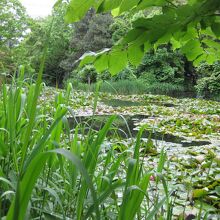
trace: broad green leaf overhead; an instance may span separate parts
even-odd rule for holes
[[[95,61],[94,65],[98,72],[101,72],[108,68],[108,54],[104,54],[101,56],[97,57],[96,61]]]
[[[80,0],[82,1],[75,0],[71,0],[68,7],[67,12],[65,19],[68,21],[72,22],[80,20],[86,13],[90,8],[92,6],[94,6],[95,1],[93,0]]]
[[[220,5],[220,0],[190,0],[186,1],[148,0],[101,0],[97,1],[93,0],[87,1],[84,5],[82,1],[72,0],[69,4],[69,8],[67,12],[66,17],[69,22],[74,22],[84,17],[89,8],[93,7],[99,13],[110,11],[115,15],[120,15],[124,13],[134,13],[154,7],[157,7],[160,13],[150,17],[144,16],[133,21],[133,28],[111,49],[102,54],[90,54],[90,59],[86,56],[80,61],[84,64],[93,62],[98,71],[109,69],[112,74],[115,74],[129,63],[136,65],[141,61],[143,53],[141,48],[146,48],[144,51],[148,50],[150,45],[153,48],[157,48],[160,44],[171,43],[174,49],[180,49],[186,56],[186,57],[196,65],[205,60],[212,63],[220,59],[220,53],[218,40],[220,36],[220,19],[219,15]],[[116,56],[114,51],[117,51],[117,58]],[[91,60],[91,56],[95,57]]]
[[[108,57],[109,63],[109,70],[112,75],[114,75],[122,70],[127,64],[127,51],[123,50],[119,51],[121,50],[112,50]]]
[[[142,47],[138,47],[134,46],[133,48],[132,46],[128,48],[128,57],[129,61],[132,65],[137,66],[141,61],[143,57],[144,53],[144,48]]]

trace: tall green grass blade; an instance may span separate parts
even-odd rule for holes
[[[100,149],[100,147],[103,142],[105,138],[107,133],[109,130],[111,126],[113,121],[115,120],[116,116],[111,116],[102,129],[98,132],[97,137],[92,143],[91,145],[87,147],[87,152],[85,156],[85,165],[88,169],[91,174],[93,174],[97,163],[98,154]]]
[[[4,183],[5,184],[6,184],[12,188],[13,188],[13,184],[7,179],[3,177],[0,177],[0,182]],[[1,185],[2,185],[2,184],[1,183]]]
[[[79,170],[84,178],[88,188],[90,189],[94,204],[94,209],[96,213],[96,218],[97,220],[100,219],[100,211],[99,211],[97,195],[91,179],[88,172],[87,171],[85,167],[78,157],[72,154],[68,151],[63,149],[57,149],[50,152],[54,152],[63,156],[67,159],[71,161]]]
[[[99,81],[96,85],[96,87],[94,97],[93,111],[93,115],[94,117],[97,107],[98,100],[100,87],[101,85],[101,81]]]
[[[141,205],[142,201],[143,203],[144,195],[147,199],[147,195],[146,194],[150,179],[151,173],[148,173],[141,179],[139,185],[138,183],[138,188],[131,192],[131,200],[128,201],[127,208],[127,212],[126,216],[131,217],[129,218],[134,219],[136,214],[140,211]]]
[[[69,104],[70,97],[72,90],[73,92],[73,87],[71,83],[68,83],[66,91],[65,100],[66,105],[68,106]]]
[[[108,199],[110,195],[114,192],[114,190],[121,188],[125,186],[125,182],[123,182],[120,180],[117,181],[111,185],[109,185],[109,186],[100,196],[97,200],[97,201],[99,205],[103,203],[106,199]],[[89,217],[92,213],[94,209],[94,204],[90,206],[87,213],[86,212],[85,219],[89,218]]]
[[[56,149],[49,152],[43,153],[39,153],[36,157],[32,159],[26,170],[25,174],[20,182],[17,183],[20,185],[18,185],[16,193],[15,198],[11,205],[6,219],[9,220],[23,220],[25,215],[26,215],[27,206],[31,196],[32,191],[37,180],[48,159],[49,159],[51,155],[55,153],[63,156],[70,161],[78,168],[86,182],[88,188],[90,189],[94,204],[94,208],[96,213],[96,219],[100,219],[100,214],[98,204],[97,195],[91,179],[86,169],[83,164],[78,157],[72,154],[68,151],[63,149]]]
[[[146,220],[150,220],[154,219],[155,215],[157,214],[159,210],[163,205],[166,201],[167,197],[166,195],[159,203],[155,204],[153,210],[147,215]]]
[[[30,164],[34,157],[36,157],[41,150],[43,149],[44,145],[48,139],[54,129],[55,129],[58,124],[62,119],[65,114],[66,114],[67,110],[64,109],[61,114],[54,122],[51,126],[43,136],[37,144],[32,151],[30,155],[25,162],[23,172],[24,174],[26,170],[29,164]]]
[[[105,173],[107,172],[106,169],[108,168],[104,169],[103,173],[103,177],[105,176],[108,178],[109,182],[103,180],[103,178],[102,179],[101,185],[100,188],[100,192],[103,192],[107,187],[108,189],[109,184],[112,183],[113,180],[115,176],[119,170],[119,167],[121,163],[122,159],[122,157],[119,157],[112,165],[109,170],[107,174]],[[109,162],[108,164],[106,160],[106,167],[109,166]],[[111,152],[109,154],[111,157]]]
[[[166,159],[166,152],[164,151],[164,147],[161,151],[160,156],[159,162],[157,168],[157,172],[160,173],[161,173],[164,168],[164,166]]]
[[[100,148],[100,147],[103,142],[106,135],[110,128],[110,127],[116,116],[113,116],[109,118],[109,119],[102,129],[98,132],[97,137],[91,144],[87,146],[84,157],[84,162],[85,166],[89,173],[93,178],[95,170],[97,163],[98,155]],[[77,218],[78,220],[82,218],[82,216],[83,206],[87,191],[87,187],[84,181],[82,181],[82,185],[80,191],[78,195],[77,202]]]
[[[78,140],[78,125],[75,129],[74,137],[72,142],[71,145],[70,149],[71,153],[79,157],[80,159],[81,152],[80,145],[79,147]],[[75,166],[71,163],[69,167],[70,178],[71,180],[71,186],[73,190],[76,184],[77,179],[78,171]]]
[[[135,185],[137,181],[137,170],[138,166],[137,161],[136,159],[130,159],[128,163],[128,167],[126,177],[126,184],[125,189],[123,195],[123,199],[122,204],[120,209],[119,218],[120,220],[125,219],[126,219],[127,215],[126,216],[127,210],[126,212],[127,205],[130,199],[129,187]]]
[[[17,189],[16,191],[15,198],[11,205],[7,215],[7,220],[24,220],[24,216],[26,215],[27,206],[33,189],[36,182],[48,158],[49,154],[45,154],[41,153],[37,157],[33,159],[27,168],[27,169],[21,181],[18,181]]]
[[[24,142],[22,147],[21,168],[20,170],[22,170],[24,165],[25,159],[27,154],[28,146],[32,132],[35,122],[36,112],[37,108],[37,104],[38,98],[40,94],[40,90],[42,81],[42,77],[44,69],[44,65],[46,60],[48,46],[49,44],[50,34],[52,29],[53,23],[53,18],[51,24],[47,33],[46,39],[44,47],[43,56],[40,65],[39,73],[38,74],[36,84],[34,89],[34,93],[31,101],[31,105],[29,109],[29,113],[28,118],[29,116],[29,122],[26,130],[26,134],[24,138]]]
[[[64,210],[62,204],[62,202],[59,196],[55,190],[51,188],[47,187],[46,186],[43,190],[47,191],[48,193],[54,197],[56,201],[59,205],[62,211],[63,215],[63,219],[65,219],[65,215]]]
[[[12,85],[9,90],[9,97],[7,101],[7,107],[6,105],[7,111],[7,128],[9,132],[9,136],[10,140],[9,139],[10,147],[10,151],[12,155],[14,166],[15,169],[18,173],[18,165],[16,157],[17,153],[17,149],[16,134],[16,98],[15,100],[16,93],[16,89],[13,88],[13,85]]]
[[[26,66],[22,65],[19,67],[19,72],[17,80],[18,84],[18,87],[22,87],[22,85],[24,81],[25,67]]]

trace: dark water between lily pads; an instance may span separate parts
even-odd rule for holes
[[[115,99],[106,100],[108,99],[103,99],[102,102],[107,105],[109,106],[116,107],[124,107],[141,106],[148,106],[149,104],[153,104],[161,106],[170,107],[174,107],[177,106],[171,103],[161,102],[152,101],[148,102],[150,101],[142,102],[125,100]]]
[[[138,131],[138,130],[135,124],[141,120],[149,117],[145,115],[119,115],[113,123],[112,129],[108,132],[107,136],[111,138],[112,137],[117,137],[121,139],[133,138],[137,135]],[[180,144],[184,147],[199,146],[211,144],[211,142],[207,141],[190,141],[185,139],[185,138],[177,136],[170,134],[165,134],[161,132],[156,132],[145,130],[143,133],[142,137],[144,138],[148,138],[150,137],[151,139],[163,141],[171,143]],[[76,127],[79,123],[82,123],[86,125],[85,127],[85,131],[87,131],[91,129],[98,131],[102,128],[111,115],[95,115],[94,117],[88,116],[78,116],[70,118],[69,119],[70,128],[72,129]]]

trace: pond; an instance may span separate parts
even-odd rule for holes
[[[192,217],[198,215],[202,205],[202,210],[203,216],[208,213],[210,217],[207,219],[219,219],[220,199],[220,103],[216,102],[199,99],[187,99],[189,98],[178,99],[166,96],[142,95],[120,96],[100,93],[95,111],[93,110],[95,98],[93,94],[84,93],[74,94],[69,104],[72,109],[72,113],[68,117],[70,127],[73,131],[77,125],[83,125],[83,130],[84,134],[92,130],[99,132],[112,115],[117,115],[111,127],[101,148],[101,157],[108,154],[109,149],[114,149],[118,156],[123,155],[127,161],[133,154],[137,139],[137,135],[141,127],[145,127],[140,143],[140,156],[144,166],[148,170],[157,173],[157,167],[160,160],[160,153],[164,151],[166,155],[166,159],[162,173],[169,187],[169,191],[175,191],[173,213],[176,219],[185,210],[186,215]],[[150,198],[156,193],[154,189],[158,189],[163,195],[162,185],[151,181],[149,191],[148,191]],[[121,178],[125,175],[123,164],[120,171]]]

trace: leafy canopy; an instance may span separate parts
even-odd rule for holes
[[[29,24],[29,18],[26,13],[25,9],[19,1],[20,0],[1,0],[0,3],[0,74],[2,73],[6,73],[13,72],[16,68],[16,60],[14,57],[13,49],[16,48],[19,44],[19,42],[23,39],[27,32]]]
[[[19,40],[25,35],[25,31],[27,30],[28,22],[28,18],[25,9],[22,5],[18,0],[1,0],[0,3],[0,47],[3,47],[5,43],[8,46],[12,47],[17,44],[18,44]]]
[[[113,46],[111,38],[112,36],[112,31],[110,30],[110,26],[113,22],[112,16],[108,13],[106,14],[95,14],[95,10],[91,9],[86,14],[83,19],[78,22],[74,24],[73,30],[74,30],[69,43],[69,51],[67,59],[62,61],[62,66],[67,72],[71,72],[76,67],[76,63],[73,61],[77,61],[82,55],[88,51],[92,51],[96,52],[104,48]]]
[[[219,17],[220,4],[220,0],[191,0],[185,1],[169,0],[84,0],[80,1],[76,0],[71,0],[65,18],[67,22],[75,22],[83,18],[88,10],[92,7],[99,13],[111,11],[114,16],[118,16],[124,13],[136,13],[143,10],[155,8],[156,7],[160,9],[160,13],[150,17],[139,18],[133,21],[131,30],[116,43],[112,48],[96,53],[87,53],[82,58],[81,65],[88,63],[94,63],[97,70],[101,71],[108,69],[113,74],[115,74],[124,68],[129,63],[134,65],[138,65],[142,59],[143,55],[151,48],[157,48],[160,44],[171,43],[174,50],[179,48],[186,57],[196,65],[203,61],[210,63],[210,64],[220,59],[220,45],[218,41],[220,34],[220,15]]]

